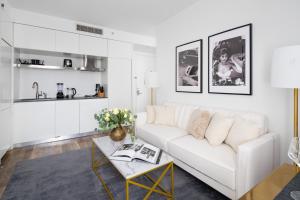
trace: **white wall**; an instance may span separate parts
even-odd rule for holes
[[[157,70],[159,74],[161,82],[161,86],[158,90],[157,98],[159,103],[170,101],[217,107],[233,108],[239,110],[246,110],[258,112],[265,114],[269,120],[269,129],[279,134],[281,139],[280,154],[281,162],[287,161],[287,150],[289,141],[292,134],[291,108],[291,96],[288,90],[272,88],[270,84],[270,70],[272,53],[275,48],[286,45],[296,44],[300,44],[300,28],[299,24],[300,14],[299,10],[300,6],[300,1],[296,0],[245,0],[241,1],[235,0],[200,0],[200,1],[159,25],[157,29]],[[253,61],[252,65],[253,69],[253,95],[251,96],[208,94],[208,69],[207,49],[208,43],[208,36],[216,33],[249,23],[253,23]],[[175,93],[175,46],[192,41],[197,39],[203,39],[203,94]]]

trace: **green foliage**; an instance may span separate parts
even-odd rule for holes
[[[137,116],[134,116],[130,110],[126,109],[121,109],[115,108],[113,109],[109,109],[111,110],[105,109],[101,110],[101,112],[97,114],[95,114],[95,118],[98,122],[100,130],[110,130],[119,126],[130,126],[134,124],[136,117]]]

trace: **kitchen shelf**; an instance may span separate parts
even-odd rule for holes
[[[25,64],[15,64],[13,65],[17,68],[25,68],[38,69],[42,69],[59,70],[73,70],[82,71],[99,72],[103,72],[106,70],[104,69],[97,69],[89,70],[85,69],[77,68],[70,67],[70,68],[60,66],[48,65],[41,65]]]

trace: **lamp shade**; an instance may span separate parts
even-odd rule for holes
[[[273,87],[286,88],[300,88],[300,45],[295,45],[297,46],[288,46],[276,49],[274,52],[272,60],[271,80],[271,84]]]
[[[151,71],[147,73],[146,78],[146,86],[149,88],[155,88],[159,87],[159,83],[158,76],[157,72],[155,72]]]

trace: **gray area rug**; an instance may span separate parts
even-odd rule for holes
[[[38,159],[22,161],[18,163],[4,194],[1,200],[109,200],[107,194],[97,177],[91,169],[91,163],[90,149],[83,149],[62,154],[50,156]],[[174,175],[175,183],[175,199],[185,199],[210,200],[227,199],[227,198],[204,183],[189,174],[178,167],[175,167]],[[125,182],[117,171],[110,165],[106,165],[101,168],[100,172],[114,196],[116,200],[121,200],[125,199]],[[147,191],[135,186],[130,186],[130,199],[142,200]],[[140,176],[136,181],[141,182],[150,186],[152,184],[146,179]],[[154,193],[149,199],[164,199],[166,198]],[[169,183],[168,176],[162,184],[168,189]],[[151,175],[157,177],[160,173],[157,171]]]

